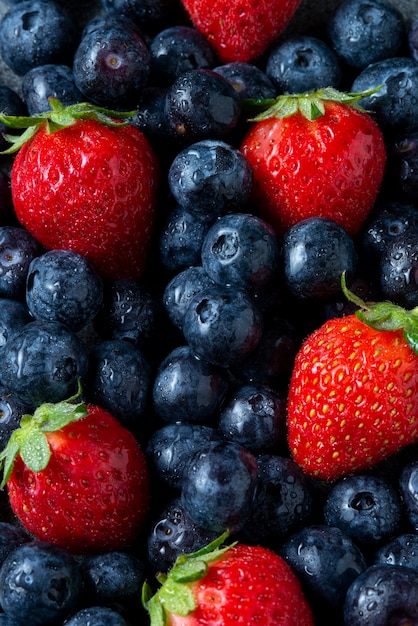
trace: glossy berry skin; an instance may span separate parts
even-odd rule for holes
[[[274,98],[277,94],[277,89],[265,72],[257,66],[250,63],[235,61],[216,66],[214,70],[230,82],[238,95],[241,101],[253,98]]]
[[[24,301],[25,297],[27,274],[31,261],[40,255],[45,251],[41,244],[26,229],[19,226],[2,226],[0,229],[0,295],[3,297]]]
[[[173,276],[166,285],[163,294],[163,304],[166,312],[171,322],[177,329],[181,331],[183,327],[184,319],[187,309],[194,297],[205,289],[214,285],[213,281],[208,275],[202,266],[200,265],[187,267]]]
[[[148,140],[133,125],[108,127],[94,120],[78,120],[74,124],[50,134],[42,126],[32,139],[21,148],[14,160],[11,177],[13,202],[18,219],[37,240],[50,249],[70,249],[88,257],[100,275],[110,279],[137,278],[142,274],[153,226],[157,192],[158,164]]]
[[[127,548],[135,539],[149,511],[149,473],[145,458],[133,435],[110,414],[97,406],[87,405],[88,415],[54,432],[46,433],[52,454],[47,467],[39,472],[34,472],[24,464],[20,455],[16,457],[12,472],[7,484],[10,506],[25,528],[38,539],[47,541],[75,553],[102,552]],[[39,499],[39,492],[48,493],[48,498]],[[76,509],[68,507],[68,502],[77,502]]]
[[[405,445],[416,442],[417,432],[414,417],[416,413],[418,358],[407,344],[400,331],[377,331],[361,322],[354,313],[345,317],[327,321],[307,338],[297,355],[290,383],[288,402],[288,442],[293,457],[308,475],[331,481],[352,472],[366,469],[397,451]]]
[[[25,115],[28,113],[26,104],[18,93],[13,89],[4,84],[0,86],[0,110],[8,115]],[[3,136],[0,141],[0,145],[3,149],[7,147],[7,143]],[[6,126],[2,123],[0,123],[1,134],[8,132]]]
[[[401,235],[388,246],[382,255],[380,262],[380,285],[382,293],[385,298],[406,308],[411,309],[418,305],[418,284],[415,277],[418,266],[418,236],[412,232],[408,232]]]
[[[0,566],[11,551],[21,545],[27,542],[31,539],[24,529],[13,523],[2,521],[0,524]]]
[[[402,502],[399,493],[390,482],[382,477],[365,474],[358,474],[353,476],[348,476],[336,483],[331,489],[327,497],[324,507],[324,520],[330,526],[338,527],[358,545],[365,550],[373,549],[400,533],[403,516]]]
[[[376,626],[389,623],[393,617],[398,624],[416,623],[418,616],[418,606],[417,597],[418,585],[416,573],[407,567],[396,565],[385,565],[373,565],[367,569],[354,581],[348,590],[344,605],[344,625],[349,626]]]
[[[0,602],[3,610],[7,616],[21,623],[25,620],[37,626],[55,624],[64,619],[74,610],[81,598],[82,581],[78,564],[66,550],[43,541],[30,541],[19,546],[9,553],[2,565],[0,571]]]
[[[373,565],[380,565],[385,564],[392,565],[396,565],[403,566],[418,571],[418,535],[414,533],[404,533],[399,535],[398,535],[379,548],[373,555]]]
[[[397,138],[394,142],[390,151],[395,176],[394,181],[403,197],[408,201],[412,202],[416,202],[418,198],[418,130],[409,134]]]
[[[357,265],[358,258],[354,242],[345,229],[336,220],[320,217],[311,217],[296,223],[287,230],[283,237],[282,246],[283,270],[286,284],[291,293],[299,299],[324,298],[341,292],[341,276],[344,271],[350,279],[354,275]]]
[[[300,4],[300,0],[282,0],[278,3],[271,0],[264,0],[261,4],[253,0],[245,2],[237,0],[227,3],[223,0],[207,1],[209,0],[181,0],[196,28],[205,35],[216,50],[223,63],[238,61],[245,62],[256,60],[282,31],[291,19],[294,13]]]
[[[76,86],[72,70],[69,66],[60,64],[52,64],[52,63],[35,67],[28,71],[24,76],[22,80],[22,92],[29,115],[34,115],[50,109],[48,98],[52,96],[57,98],[66,106],[79,102],[83,102],[85,97]]]
[[[104,623],[107,626],[129,626],[129,625],[125,618],[118,612],[108,607],[100,606],[89,606],[91,607],[84,608],[78,611],[65,621],[63,626],[102,626]]]
[[[101,0],[101,6],[106,10],[106,15],[129,18],[137,24],[153,28],[158,28],[160,24],[164,24],[168,18],[172,18],[175,14],[174,10],[176,6],[174,0],[153,0],[150,2],[147,0]]]
[[[333,47],[339,57],[346,64],[359,70],[364,68],[368,65],[384,59],[398,56],[405,42],[406,26],[402,13],[391,3],[384,0],[344,0],[333,10],[327,25],[327,33]]]
[[[410,53],[411,57],[416,61],[418,60],[418,17],[417,19],[413,19],[409,27],[407,35],[408,42],[408,46]]]
[[[0,298],[0,348],[4,347],[9,339],[29,323],[33,321],[33,319],[26,305],[22,302],[13,299],[5,298]]]
[[[302,93],[308,91],[330,86],[338,88],[342,81],[342,67],[339,59],[330,46],[323,40],[313,36],[306,35],[292,36],[277,44],[271,49],[266,62],[266,73],[275,86],[278,93]]]
[[[341,103],[325,101],[325,114],[310,122],[299,112],[289,117],[281,119],[272,117],[254,124],[243,139],[241,149],[252,166],[254,177],[253,200],[260,213],[275,229],[278,234],[282,234],[296,223],[309,217],[320,216],[336,220],[351,236],[359,231],[374,203],[382,181],[386,159],[386,152],[382,134],[375,121],[367,114]]]
[[[31,407],[26,404],[21,400],[1,385],[0,386],[0,450],[3,450],[6,446],[12,433],[19,426],[22,415],[29,413]]]
[[[415,533],[418,528],[418,512],[417,503],[418,481],[418,464],[414,461],[410,461],[402,470],[399,477],[399,485],[403,499],[406,516],[409,525]]]

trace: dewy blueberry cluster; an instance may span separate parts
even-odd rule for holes
[[[1,2],[0,53],[3,72],[0,96],[0,626],[286,626],[413,626],[418,618],[418,8],[404,0],[340,0],[321,12],[311,0],[201,0],[105,0],[83,3],[52,0]]]

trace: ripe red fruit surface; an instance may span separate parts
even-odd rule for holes
[[[271,115],[267,113],[250,128],[243,141],[241,149],[251,165],[254,172],[253,201],[262,216],[272,224],[278,234],[282,234],[299,221],[314,216],[320,216],[335,220],[352,236],[359,231],[374,204],[383,179],[386,161],[385,143],[381,132],[375,121],[367,113],[352,106],[349,98],[337,93],[336,100],[328,99],[328,90],[309,96],[316,99],[314,106],[323,106],[323,111],[312,110],[307,96],[288,97],[288,104],[296,106],[289,116],[287,109],[277,107]],[[285,101],[285,97],[279,97],[278,102]]]
[[[205,35],[224,63],[233,62],[247,62],[257,59],[284,29],[300,4],[301,0],[233,0],[228,2],[224,0],[181,0],[196,28]]]
[[[11,508],[26,529],[37,538],[60,546],[74,553],[106,551],[122,549],[134,542],[147,516],[150,502],[149,475],[145,457],[131,432],[121,425],[116,418],[97,406],[86,405],[87,415],[55,431],[43,431],[50,449],[50,458],[45,468],[36,472],[27,466],[20,453],[16,456],[7,486]]]

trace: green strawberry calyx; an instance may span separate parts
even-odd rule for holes
[[[190,584],[202,579],[207,573],[209,564],[220,559],[235,543],[223,545],[229,535],[228,531],[203,548],[193,553],[180,555],[176,560],[173,566],[167,574],[157,574],[157,580],[162,584],[154,595],[149,584],[145,581],[142,591],[142,604],[149,614],[151,626],[165,626],[167,622],[167,615],[171,614],[186,616],[193,612],[196,607],[196,601]]]
[[[402,330],[405,340],[414,353],[418,355],[418,307],[408,310],[391,302],[366,303],[347,288],[344,272],[341,279],[341,284],[342,290],[348,300],[359,307],[356,313],[357,318],[367,325],[379,331],[397,331]]]
[[[372,95],[381,89],[381,84],[380,86],[359,92],[343,92],[331,87],[322,88],[318,90],[299,94],[284,94],[272,99],[248,99],[243,102],[243,108],[250,111],[259,112],[247,121],[254,122],[264,121],[273,118],[284,119],[292,116],[299,112],[304,117],[310,121],[314,121],[325,114],[326,106],[326,102],[333,102],[348,105],[360,111],[365,111],[358,102],[362,99]]]
[[[40,127],[46,127],[48,133],[52,133],[75,124],[79,120],[95,120],[106,126],[114,126],[127,125],[131,117],[135,115],[136,111],[123,112],[111,110],[96,106],[87,102],[76,103],[65,107],[55,96],[48,99],[51,109],[31,116],[20,116],[6,115],[0,112],[0,123],[14,130],[21,130],[25,131],[21,135],[9,134],[5,134],[4,138],[12,145],[0,154],[10,154],[16,152],[36,134]]]
[[[44,403],[35,410],[33,415],[23,415],[19,427],[13,431],[7,444],[0,454],[0,464],[3,468],[3,477],[0,488],[4,487],[10,477],[16,457],[18,453],[27,467],[35,472],[39,472],[47,467],[51,454],[51,450],[45,433],[58,431],[67,425],[88,415],[88,411],[84,403],[74,403],[81,394],[81,387],[80,382],[77,393],[66,401],[55,403]]]

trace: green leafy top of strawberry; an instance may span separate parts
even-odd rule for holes
[[[251,111],[259,111],[261,112],[248,120],[252,122],[257,122],[266,120],[272,118],[284,119],[294,115],[298,112],[309,121],[313,121],[324,115],[326,102],[332,102],[349,105],[358,110],[364,110],[359,104],[359,100],[375,93],[382,87],[380,86],[361,92],[342,92],[331,87],[322,88],[318,90],[301,94],[284,94],[272,99],[248,99],[243,102],[243,107]]]
[[[168,574],[158,574],[157,579],[162,585],[153,596],[151,588],[148,583],[144,583],[142,593],[142,603],[149,613],[152,626],[164,626],[166,622],[166,612],[186,616],[195,610],[196,604],[192,589],[188,584],[202,579],[208,571],[208,564],[217,560],[227,551],[237,543],[235,542],[227,545],[223,545],[230,533],[226,532],[219,537],[201,549],[193,553],[180,555],[175,562]]]
[[[52,133],[75,124],[77,120],[96,120],[107,126],[125,125],[130,123],[126,120],[134,115],[136,111],[125,112],[110,110],[105,108],[99,107],[87,102],[77,103],[65,107],[56,97],[49,97],[49,102],[52,109],[30,116],[19,116],[7,115],[0,113],[0,122],[12,129],[25,131],[20,135],[6,134],[5,139],[12,145],[0,154],[9,154],[17,152],[21,147],[30,140],[41,126],[46,125],[48,133]]]
[[[4,487],[11,474],[16,456],[20,454],[23,461],[32,471],[39,472],[47,467],[51,454],[50,447],[45,433],[58,431],[68,424],[88,415],[88,411],[84,403],[73,403],[81,394],[81,387],[80,383],[76,394],[67,400],[56,403],[45,403],[36,409],[33,415],[23,415],[18,429],[14,430],[6,446],[0,454],[0,464],[4,470],[3,477],[0,488]]]

